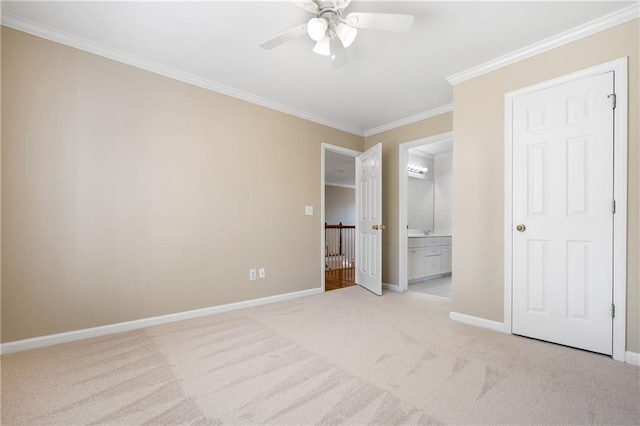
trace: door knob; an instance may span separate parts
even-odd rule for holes
[[[383,225],[372,225],[372,229],[375,230],[384,230],[385,228],[385,226]]]
[[[524,232],[526,230],[526,226],[523,224],[519,224],[516,226],[516,230],[519,232]]]

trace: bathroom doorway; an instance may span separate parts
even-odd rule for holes
[[[440,298],[452,299],[452,191],[453,141],[452,132],[435,136],[401,144],[399,148],[399,215],[400,231],[399,235],[400,283],[400,291],[412,291]]]

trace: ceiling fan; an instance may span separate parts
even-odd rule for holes
[[[340,66],[346,63],[345,49],[351,45],[357,36],[358,29],[368,29],[401,32],[408,32],[412,27],[414,20],[413,15],[378,13],[355,12],[344,15],[344,11],[352,0],[306,0],[295,3],[300,7],[315,15],[307,22],[284,32],[261,43],[260,46],[266,49],[271,49],[306,34],[316,42],[312,51],[320,55],[331,57],[335,66]]]

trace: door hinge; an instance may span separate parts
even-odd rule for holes
[[[609,94],[608,97],[611,101],[612,105],[612,108],[615,109],[616,107],[616,95],[615,93],[613,94]]]
[[[611,306],[611,317],[614,318],[615,318],[615,306],[613,303]]]
[[[615,214],[616,212],[616,201],[614,200],[612,200],[611,211],[612,209],[612,214]]]

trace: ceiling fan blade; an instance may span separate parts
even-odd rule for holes
[[[260,46],[266,49],[272,49],[301,36],[307,34],[307,25],[306,23],[299,26],[295,27],[265,41],[259,44]]]
[[[317,3],[311,0],[308,0],[304,1],[296,1],[295,4],[299,7],[311,13],[316,14],[317,14],[319,8]]]
[[[351,0],[334,0],[335,4],[335,7],[338,9],[344,9],[350,4]]]
[[[345,20],[347,21],[348,25],[358,28],[401,32],[409,32],[414,22],[414,16],[410,15],[376,13],[354,12],[347,15]]]

